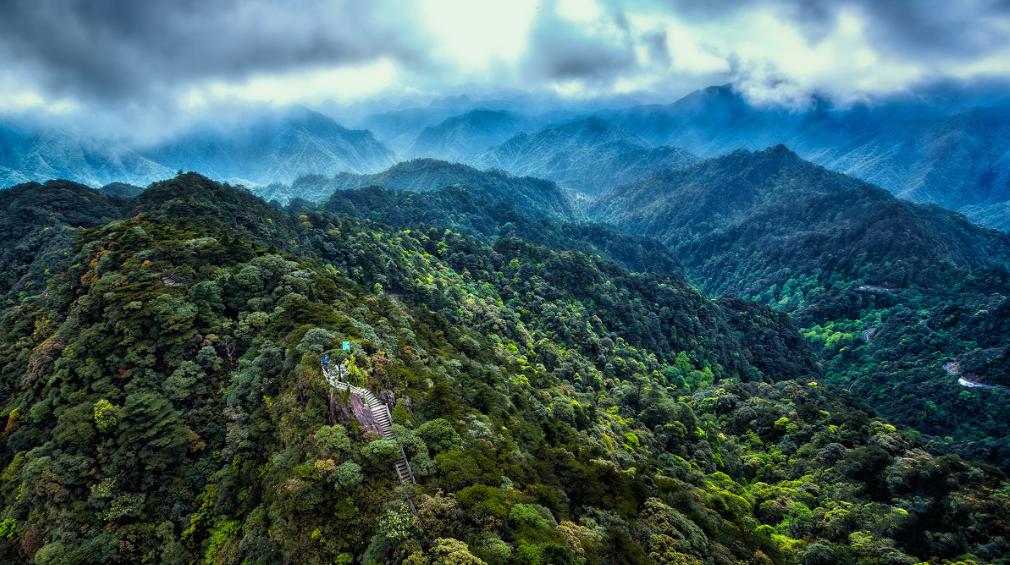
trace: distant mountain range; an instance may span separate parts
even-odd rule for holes
[[[118,181],[142,186],[182,170],[193,170],[221,180],[251,185],[286,184],[306,175],[365,174],[382,171],[401,159],[431,157],[552,180],[567,189],[594,196],[650,175],[742,149],[757,150],[783,143],[807,160],[872,183],[913,201],[938,203],[985,225],[1010,231],[1010,109],[1004,97],[909,96],[843,107],[816,98],[807,108],[753,105],[730,85],[698,90],[670,104],[640,105],[614,109],[525,107],[516,101],[451,100],[429,106],[392,110],[350,120],[363,130],[347,129],[323,114],[302,108],[275,110],[253,116],[230,127],[195,127],[152,146],[138,146],[95,138],[50,125],[39,125],[11,119],[0,120],[0,187],[62,177],[96,187]]]
[[[206,127],[194,129],[153,146],[135,147],[83,137],[62,129],[49,126],[35,126],[9,121],[0,123],[0,187],[26,182],[58,178],[69,179],[96,187],[115,182],[121,182],[144,185],[171,176],[177,170],[196,170],[218,179],[257,185],[275,182],[288,182],[306,174],[333,174],[344,171],[363,173],[381,170],[395,163],[393,153],[366,131],[346,129],[324,115],[302,108],[296,108],[251,119],[231,128]]]
[[[480,167],[500,168],[514,174],[534,176],[550,179],[566,187],[591,195],[601,194],[612,188],[658,171],[678,168],[695,162],[696,158],[685,150],[666,146],[656,147],[622,127],[598,118],[588,118],[573,121],[545,129],[534,134],[519,134],[500,145],[473,158],[473,162]]]
[[[1004,229],[1010,228],[1010,215],[1006,214],[1010,193],[1010,106],[964,108],[960,105],[925,100],[905,99],[878,104],[838,108],[820,100],[808,109],[786,109],[779,107],[758,107],[749,103],[729,85],[700,90],[670,105],[639,106],[600,114],[653,143],[677,145],[706,158],[741,149],[759,149],[783,142],[802,156],[826,167],[870,181],[896,194],[919,202],[933,202],[965,213],[978,222]]]
[[[258,184],[289,181],[306,174],[332,175],[338,172],[366,173],[381,170],[395,163],[392,152],[374,138],[370,132],[362,130],[348,130],[322,114],[302,108],[296,108],[277,115],[269,115],[231,129],[209,129],[194,131],[144,151],[154,160],[172,168],[198,171],[216,178]]]
[[[297,198],[313,202],[324,202],[336,191],[373,186],[381,187],[396,192],[429,192],[448,187],[459,187],[485,202],[506,202],[520,212],[531,217],[564,221],[573,221],[579,216],[574,204],[565,192],[553,182],[535,178],[514,176],[501,171],[481,171],[466,165],[431,159],[418,159],[398,164],[382,172],[369,175],[343,173],[330,177],[316,175],[300,178],[290,185],[273,185],[256,189],[266,200],[277,200],[284,203]]]
[[[466,161],[476,154],[489,149],[507,140],[526,126],[531,125],[531,121],[515,113],[505,111],[475,110],[463,114],[451,117],[435,125],[427,127],[420,132],[410,151],[410,155],[417,157],[431,157],[453,161]]]
[[[21,183],[54,179],[69,179],[94,186],[98,186],[115,181],[138,182],[145,184],[155,179],[164,178],[173,174],[171,169],[135,151],[112,143],[85,137],[55,126],[26,124],[9,120],[0,120],[0,189]]]

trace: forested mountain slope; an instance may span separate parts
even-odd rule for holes
[[[493,247],[445,229],[398,229],[304,207],[294,214],[266,204],[249,193],[190,174],[148,188],[117,220],[87,228],[66,249],[70,261],[41,288],[7,303],[0,316],[0,382],[6,418],[0,480],[0,556],[6,562],[299,562],[636,563],[762,563],[951,562],[962,557],[996,563],[1010,551],[1010,489],[1000,473],[949,457],[932,457],[917,440],[856,409],[835,391],[823,392],[812,358],[786,316],[738,299],[708,300],[676,278],[630,272],[593,256],[502,238]],[[349,398],[331,397],[318,367],[323,353],[349,365],[349,377],[392,405],[395,439],[378,439]],[[403,448],[417,477],[412,514],[388,464]]]
[[[409,153],[413,157],[430,157],[452,161],[464,161],[509,139],[527,125],[529,121],[514,112],[479,109],[448,118],[438,124],[427,127],[419,133]]]
[[[697,161],[693,155],[679,148],[666,146],[655,147],[621,127],[598,118],[586,118],[548,127],[534,134],[519,134],[498,146],[474,157],[473,162],[479,166],[499,168],[518,175],[528,175],[552,180],[566,187],[591,195],[600,194],[612,188],[649,175],[658,171],[678,168]]]
[[[1010,444],[1007,439],[1008,404],[988,394],[964,390],[956,381],[965,375],[990,384],[1006,384],[1009,335],[1000,318],[1006,309],[1010,288],[1006,269],[1010,262],[1010,235],[976,226],[957,213],[896,199],[885,191],[807,162],[780,146],[760,152],[739,152],[623,187],[599,201],[589,212],[593,218],[608,221],[635,234],[656,236],[668,243],[693,280],[709,292],[738,294],[790,312],[828,360],[829,376],[866,396],[887,415],[937,437],[970,455],[1010,466]],[[965,374],[950,374],[943,366],[958,360]]]
[[[78,229],[97,226],[122,216],[126,208],[124,201],[98,192],[79,184],[66,181],[49,181],[44,184],[28,183],[0,192],[0,293],[7,299],[39,292],[45,288],[48,274],[61,272],[67,265],[69,247]]]
[[[483,200],[461,186],[451,186],[434,191],[421,193],[408,191],[396,192],[373,186],[336,192],[322,206],[329,211],[377,221],[395,226],[406,227],[430,226],[448,228],[491,244],[501,238],[516,238],[561,249],[580,250],[600,254],[632,271],[682,275],[683,269],[665,246],[653,238],[633,236],[602,224],[560,223],[519,213],[506,199]]]
[[[466,165],[431,159],[416,159],[399,163],[380,173],[365,175],[342,173],[332,177],[312,176],[299,179],[289,186],[277,185],[257,189],[257,193],[269,200],[276,200],[285,203],[295,198],[319,203],[328,199],[335,191],[377,186],[393,191],[428,192],[451,186],[457,186],[469,193],[477,200],[489,203],[505,202],[528,217],[571,222],[580,216],[571,200],[555,183],[537,178],[515,176],[496,170],[482,171]]]
[[[935,203],[967,214],[975,221],[1006,230],[1010,223],[1006,208],[1010,198],[1010,110],[1001,99],[966,106],[957,96],[910,96],[840,107],[818,98],[806,107],[786,107],[751,104],[729,84],[701,89],[671,104],[643,106],[605,112],[599,115],[654,143],[678,146],[708,158],[741,149],[751,150],[783,143],[807,159],[837,171],[849,174],[915,201]]]

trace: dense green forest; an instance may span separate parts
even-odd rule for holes
[[[1010,398],[1003,386],[1010,384],[1010,274],[1010,234],[975,226],[959,214],[936,207],[902,201],[883,190],[806,162],[783,146],[759,152],[741,151],[682,170],[665,173],[619,189],[592,205],[590,216],[616,224],[632,234],[656,236],[668,244],[691,280],[711,295],[734,294],[787,311],[801,328],[825,366],[826,379],[858,395],[889,419],[928,434],[933,448],[954,451],[1010,469]],[[994,385],[996,389],[966,388],[958,384],[958,378]]]
[[[0,559],[6,562],[61,563],[551,563],[1006,563],[1010,548],[1010,484],[998,469],[930,453],[925,442],[860,409],[844,391],[827,387],[814,354],[786,314],[738,298],[707,299],[672,272],[632,272],[626,259],[601,247],[552,246],[516,233],[386,224],[300,203],[279,209],[242,190],[186,173],[124,201],[67,182],[23,186],[2,193],[5,297],[0,322],[0,383],[5,421],[0,478]],[[373,391],[392,407],[395,437],[383,440],[360,421],[352,397],[330,395],[319,364],[325,353],[349,366],[349,379]],[[402,487],[390,465],[403,447],[419,483]],[[561,231],[573,240],[593,240],[580,232]]]
[[[369,175],[341,173],[334,176],[310,175],[298,178],[289,185],[275,184],[257,189],[257,193],[269,202],[275,200],[285,204],[297,199],[318,203],[326,202],[334,192],[379,185],[389,191],[419,193],[425,193],[449,187],[460,187],[473,197],[488,204],[506,203],[524,216],[537,219],[570,222],[580,219],[580,215],[568,194],[553,182],[537,178],[511,175],[499,170],[482,171],[466,165],[433,159],[415,159],[399,163],[382,172]]]
[[[665,245],[653,238],[629,235],[607,225],[582,223],[561,223],[522,213],[508,201],[487,201],[466,187],[450,185],[431,192],[419,193],[410,191],[396,192],[377,186],[335,191],[322,207],[331,212],[369,219],[399,227],[422,226],[447,227],[491,244],[501,238],[516,238],[560,249],[579,250],[601,255],[633,271],[683,275],[683,269]],[[296,200],[290,207],[296,210],[305,203]]]

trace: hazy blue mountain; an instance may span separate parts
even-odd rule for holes
[[[475,157],[474,162],[481,167],[495,167],[520,175],[536,176],[553,180],[566,187],[588,194],[600,194],[614,187],[662,170],[675,169],[694,162],[696,157],[677,147],[656,147],[622,127],[598,118],[586,118],[547,128],[534,134],[521,133],[498,146]]]
[[[430,157],[454,161],[464,161],[509,139],[531,122],[512,112],[480,109],[451,117],[435,125],[427,127],[420,132],[409,153],[414,157]]]
[[[172,175],[169,169],[131,150],[110,142],[84,137],[61,128],[47,125],[35,125],[0,119],[0,189],[24,182],[39,182],[56,178],[68,179],[90,185],[99,186],[116,180],[143,184]]]
[[[333,174],[343,171],[365,173],[381,170],[394,162],[393,154],[368,131],[346,129],[322,114],[302,108],[294,108],[280,113],[266,115],[231,128],[199,128],[148,149],[145,153],[152,159],[174,169],[193,170],[215,178],[254,184],[291,181],[305,174]]]
[[[499,170],[482,171],[466,165],[431,159],[417,159],[400,163],[382,172],[368,175],[341,173],[331,177],[316,175],[299,178],[290,185],[274,184],[256,190],[265,199],[285,203],[297,198],[312,202],[324,202],[336,191],[375,186],[398,192],[405,191],[424,193],[447,187],[460,187],[484,202],[507,202],[522,214],[531,217],[569,221],[576,220],[580,216],[567,194],[556,183],[536,178],[515,176]]]
[[[430,126],[437,124],[442,120],[452,115],[452,111],[448,109],[415,107],[373,114],[367,116],[357,123],[357,127],[371,131],[378,139],[400,155],[404,155],[408,153],[421,131]]]
[[[975,221],[983,225],[1010,232],[1010,201],[998,202],[1000,203],[991,204],[973,205],[965,206],[960,210]]]
[[[713,156],[739,149],[754,149],[784,142],[805,159],[860,178],[915,201],[937,203],[948,208],[965,212],[974,220],[996,227],[1008,227],[1010,219],[1001,203],[1010,200],[1010,106],[972,107],[964,103],[951,104],[947,95],[897,98],[872,105],[860,104],[840,109],[818,99],[810,108],[795,109],[753,106],[727,85],[697,91],[672,104],[634,107],[600,114],[652,142],[673,144],[703,156]]]

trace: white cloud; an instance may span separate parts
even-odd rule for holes
[[[298,103],[316,103],[327,100],[349,101],[373,95],[396,86],[398,73],[395,63],[387,58],[361,65],[348,65],[331,68],[300,70],[282,74],[261,74],[240,82],[212,81],[189,88],[181,97],[182,107],[190,109],[198,109],[227,100],[268,103],[278,105],[286,105]]]
[[[515,63],[524,52],[528,43],[528,35],[534,20],[538,4],[537,0],[510,0],[505,3],[485,0],[429,0],[416,5],[423,30],[432,37],[431,52],[436,58],[471,72],[483,72],[496,65]],[[401,14],[405,24],[409,25],[409,14]]]
[[[602,13],[602,9],[598,3],[594,0],[559,0],[556,8],[558,15],[573,22],[584,23],[593,22],[601,18]]]
[[[668,51],[673,67],[679,71],[699,74],[729,72],[730,64],[726,57],[717,54],[718,50],[707,44],[699,33],[681,22],[675,20],[668,23],[665,30]]]
[[[1010,79],[1010,7],[985,0],[970,2],[916,2],[912,0],[755,0],[736,2],[699,0],[304,0],[297,11],[268,0],[190,4],[164,0],[108,0],[92,11],[70,3],[62,12],[37,2],[14,3],[0,19],[0,112],[46,111],[64,116],[131,113],[164,122],[167,115],[244,103],[345,102],[378,95],[418,92],[433,95],[502,89],[543,90],[574,98],[627,93],[666,101],[706,84],[732,82],[754,101],[800,104],[816,91],[844,101],[899,91],[933,79],[965,80],[980,77]]]
[[[809,40],[798,27],[771,9],[739,17],[734,26],[738,33],[725,47],[727,55],[736,60],[739,86],[754,102],[795,103],[815,92],[828,93],[843,102],[853,101],[866,93],[883,94],[899,91],[925,76],[921,65],[885,58],[874,49],[865,33],[865,24],[860,13],[842,10],[832,28],[814,41]]]

